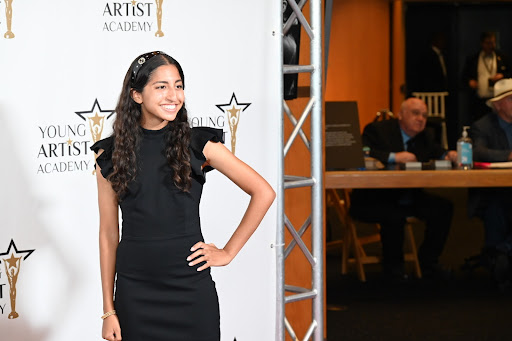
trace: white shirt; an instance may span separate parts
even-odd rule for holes
[[[487,55],[482,51],[479,56],[478,65],[478,84],[477,93],[480,98],[490,98],[494,96],[493,86],[489,86],[489,78],[495,76],[497,72],[497,66],[496,55],[494,52],[490,55]]]
[[[440,62],[443,74],[446,78],[447,75],[447,71],[446,66],[443,55],[440,49],[435,46],[431,46],[433,51],[436,53],[439,59],[439,63]]]

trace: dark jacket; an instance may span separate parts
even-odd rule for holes
[[[471,126],[470,135],[473,141],[473,157],[474,161],[485,162],[500,162],[507,161],[511,150],[505,133],[499,124],[497,114],[493,113],[492,114],[488,114],[477,121]]]
[[[393,119],[370,123],[366,126],[362,134],[363,145],[370,147],[370,156],[375,158],[386,164],[390,153],[395,153],[404,151],[404,145],[398,120]],[[418,189],[355,189],[352,193],[352,206],[358,206],[375,205],[383,200],[390,201],[395,201],[400,200],[406,195],[412,196],[420,190]],[[408,151],[416,155],[419,162],[426,162],[435,159],[440,159],[446,151],[440,145],[435,142],[435,138],[433,133],[430,129],[426,129],[410,140]]]
[[[478,78],[478,63],[479,57],[481,50],[475,54],[468,57],[465,64],[463,72],[463,78],[464,86],[468,88],[468,83],[470,79],[477,80]],[[512,68],[507,57],[499,51],[495,51],[496,56],[497,60],[497,73],[502,73],[504,76],[504,78],[508,78],[512,77]]]
[[[492,113],[486,115],[471,125],[470,136],[473,141],[473,160],[479,162],[503,162],[508,160],[508,157],[512,150],[505,133],[499,124],[498,118],[496,113]],[[480,216],[485,208],[486,208],[490,198],[503,195],[512,195],[512,188],[472,188],[469,190],[468,205],[468,215],[471,217],[476,216]]]
[[[363,145],[370,147],[370,156],[376,158],[382,162],[387,163],[390,152],[399,152],[404,151],[404,145],[398,120],[392,119],[383,121],[375,122],[368,124],[365,128],[362,135]],[[426,129],[414,137],[408,142],[409,146],[408,151],[416,155],[419,162],[426,162],[435,159],[440,159],[446,151],[439,144],[435,142],[435,137],[434,132],[429,129]]]
[[[430,47],[424,51],[419,62],[416,66],[417,79],[413,82],[411,90],[412,92],[417,91],[422,92],[432,92],[447,91],[448,87],[448,81],[447,76],[443,73],[443,69],[438,54]],[[447,61],[445,57],[445,68]]]

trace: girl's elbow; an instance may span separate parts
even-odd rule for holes
[[[101,241],[110,242],[119,240],[119,230],[117,224],[104,225],[100,224],[99,235],[100,242]]]
[[[266,190],[264,196],[269,207],[271,206],[274,201],[276,197],[276,193],[270,185],[269,185]]]

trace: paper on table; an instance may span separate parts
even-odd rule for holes
[[[512,162],[474,162],[474,168],[512,168]]]

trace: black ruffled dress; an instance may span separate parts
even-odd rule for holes
[[[122,214],[122,237],[117,250],[116,269],[115,306],[120,322],[123,341],[220,340],[218,296],[209,269],[197,272],[198,265],[190,267],[186,259],[191,253],[190,248],[199,241],[203,241],[200,224],[199,205],[206,172],[212,168],[200,168],[206,159],[202,152],[207,141],[223,142],[223,130],[207,128],[192,128],[190,148],[192,172],[192,185],[189,193],[180,191],[174,184],[171,178],[172,172],[164,155],[165,135],[171,123],[160,131],[143,130],[143,137],[137,155],[137,176],[120,202]],[[113,170],[111,157],[114,146],[114,136],[95,142],[91,149],[96,151],[105,150],[96,160],[103,176],[107,177]]]

